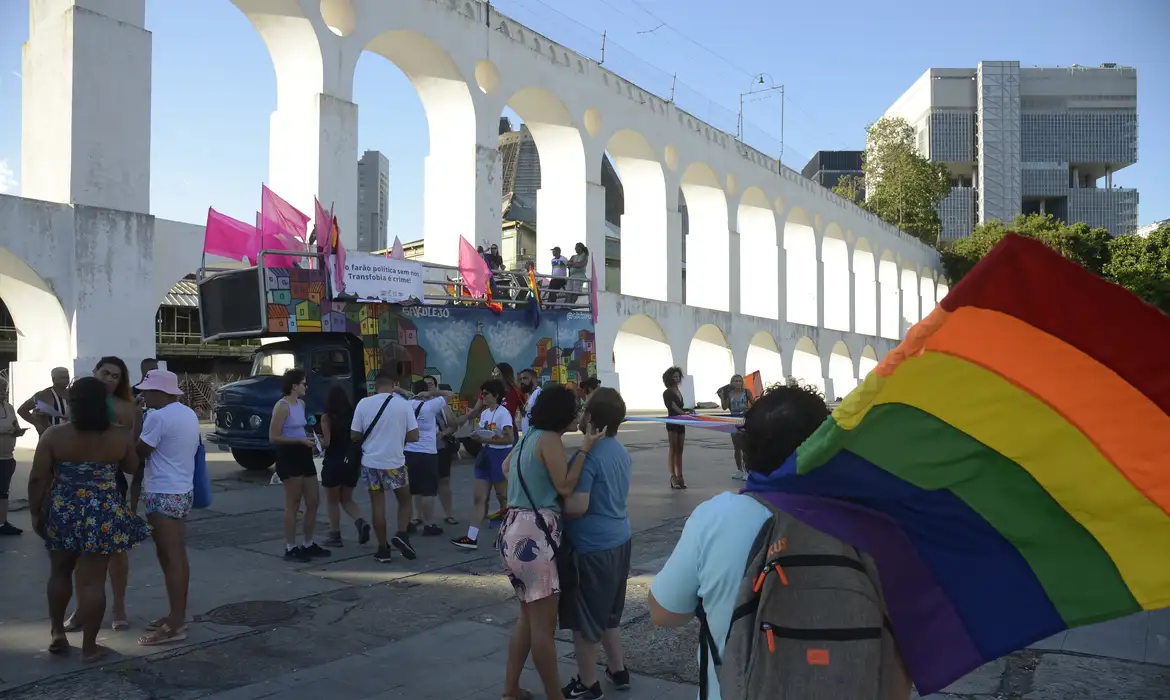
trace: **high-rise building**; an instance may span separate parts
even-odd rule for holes
[[[378,151],[366,150],[358,162],[357,246],[359,251],[370,252],[387,247],[389,205],[388,201],[389,181],[389,171],[388,160]]]
[[[1113,186],[1113,173],[1137,161],[1137,70],[1106,62],[1099,67],[1021,68],[1018,61],[983,61],[975,68],[929,68],[886,112],[886,117],[902,117],[917,129],[917,149],[930,160],[945,163],[951,174],[952,194],[939,205],[943,241],[966,237],[977,224],[993,219],[1010,221],[1020,213],[1049,213],[1062,220],[1104,228],[1114,235],[1132,233],[1137,227],[1138,191]]]
[[[817,151],[802,170],[802,175],[829,189],[836,187],[842,177],[848,175],[855,176],[859,178],[863,177],[863,161],[864,151],[840,150],[842,151]]]

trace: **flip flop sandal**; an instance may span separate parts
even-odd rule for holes
[[[68,633],[81,631],[82,625],[78,619],[76,613],[66,618],[63,627],[64,631]]]
[[[138,640],[139,646],[157,646],[178,643],[186,640],[187,638],[185,627],[181,627],[176,631],[172,629],[165,623]]]
[[[47,649],[50,654],[59,655],[67,653],[72,648],[67,638],[63,637],[53,640]]]
[[[115,653],[113,650],[108,647],[99,644],[96,651],[90,654],[82,654],[81,659],[82,663],[87,664],[91,664],[101,660]]]
[[[452,525],[456,525],[460,522],[457,519],[452,516],[449,516],[445,518],[445,523]]]
[[[126,620],[113,620],[111,627],[113,631],[125,631],[130,629],[130,623]]]

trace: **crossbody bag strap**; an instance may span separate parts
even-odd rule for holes
[[[536,507],[523,475],[523,464],[521,460],[523,447],[529,436],[525,435],[516,449],[517,455],[516,472],[521,486],[535,516],[536,522],[539,528],[546,537],[553,553],[554,559],[559,555],[559,547],[554,539],[550,530],[544,520],[543,516]]]
[[[394,397],[392,393],[384,402],[370,424],[363,433],[361,439],[358,443],[360,445],[366,440],[378,422],[390,402]]]

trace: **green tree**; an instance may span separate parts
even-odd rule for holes
[[[902,118],[884,117],[867,128],[867,143],[863,166],[865,175],[866,197],[864,207],[888,223],[907,232],[932,246],[937,245],[942,227],[936,206],[950,194],[949,174],[944,164],[931,162],[919,154],[915,146],[916,130]]]
[[[839,196],[863,207],[864,209],[864,178],[853,175],[842,175],[836,186],[832,188],[832,191]]]
[[[1166,313],[1170,313],[1170,224],[1165,224],[1145,237],[1131,236],[1120,236],[1109,242],[1110,260],[1102,267],[1107,278],[1120,284]]]

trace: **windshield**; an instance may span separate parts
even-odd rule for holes
[[[260,352],[256,355],[250,376],[281,376],[288,370],[300,367],[300,361],[294,353],[284,350],[285,351]]]

